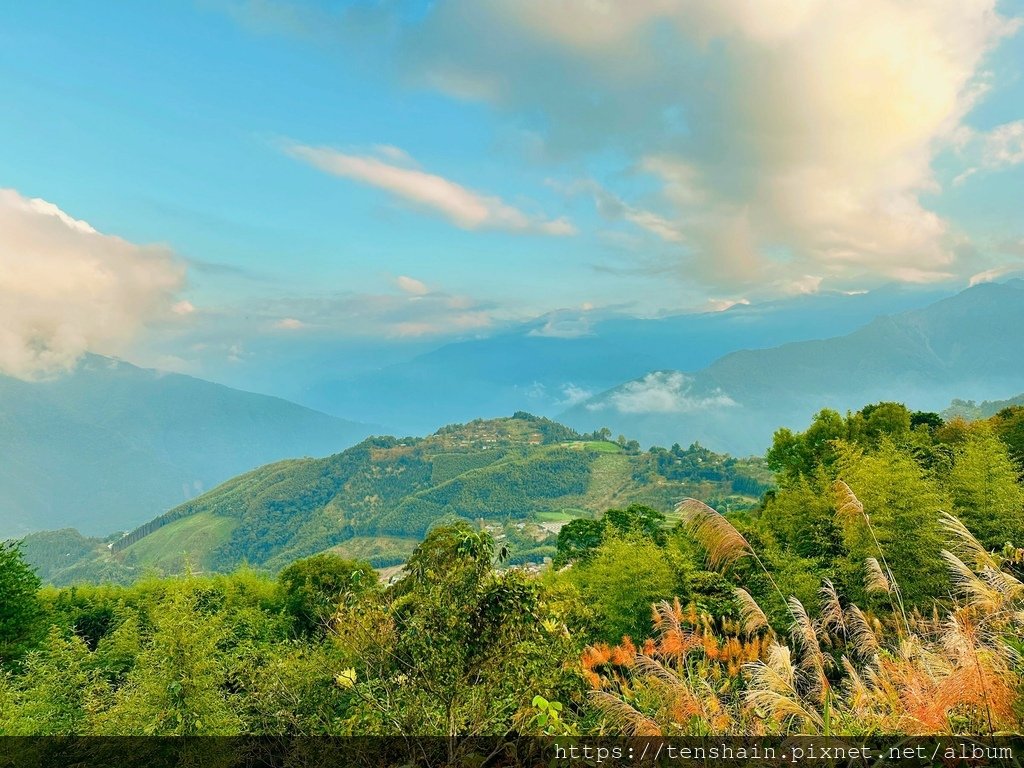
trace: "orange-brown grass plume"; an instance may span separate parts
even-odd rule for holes
[[[868,733],[917,735],[1021,733],[1024,684],[1024,661],[1012,647],[1024,633],[1024,585],[1012,571],[1018,564],[1012,553],[990,554],[958,519],[945,514],[941,521],[950,538],[950,549],[941,553],[951,576],[952,598],[926,615],[905,612],[885,561],[871,560],[866,568],[878,591],[890,594],[893,612],[876,616],[843,601],[838,589],[827,579],[821,587],[821,611],[813,618],[798,599],[790,597],[787,606],[793,618],[789,641],[776,637],[756,600],[742,587],[734,591],[741,621],[717,619],[676,600],[651,607],[656,633],[639,652],[627,639],[617,647],[595,646],[585,651],[582,662],[599,708],[629,733],[695,734],[726,733]],[[753,553],[745,539],[715,511],[691,505],[689,523],[719,565]],[[864,514],[847,486],[836,484],[848,514]]]

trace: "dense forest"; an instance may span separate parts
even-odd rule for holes
[[[514,566],[515,544],[465,520],[444,520],[428,529],[395,579],[385,584],[369,564],[328,551],[295,560],[274,574],[240,567],[228,573],[142,578],[130,584],[43,586],[13,541],[0,550],[0,732],[7,734],[417,734],[447,736],[454,755],[473,736],[549,734],[1020,734],[1024,725],[1024,484],[1024,407],[1011,406],[982,421],[912,412],[897,403],[879,403],[845,415],[823,410],[803,433],[780,429],[766,458],[777,482],[757,504],[744,510],[717,509],[694,497],[669,508],[627,503],[560,527],[550,567],[537,572]],[[725,471],[716,457],[677,447],[645,453],[663,477]],[[462,503],[454,485],[435,503]],[[462,476],[451,460],[436,471]],[[564,434],[547,441],[562,454]],[[514,463],[502,477],[515,484]]]

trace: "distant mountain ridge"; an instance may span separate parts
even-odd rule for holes
[[[714,449],[742,455],[763,453],[778,426],[804,427],[814,412],[825,406],[845,410],[878,400],[900,400],[919,410],[940,410],[955,397],[990,398],[1024,390],[1024,338],[1015,330],[1024,326],[1024,280],[978,285],[919,309],[879,318],[847,335],[816,341],[796,342],[773,348],[730,353],[698,372],[656,371],[608,390],[565,411],[559,418],[577,429],[592,429],[599,424],[635,436],[643,442],[657,444],[696,439]]]
[[[401,434],[427,434],[442,424],[491,417],[522,410],[553,418],[581,400],[655,369],[699,370],[734,350],[771,347],[788,342],[829,337],[851,332],[883,314],[923,306],[949,295],[947,290],[885,286],[870,292],[851,294],[823,292],[752,304],[738,303],[727,309],[655,318],[628,317],[598,310],[562,310],[489,337],[453,342],[373,372],[347,378],[322,380],[307,391],[302,401],[327,412],[358,413]],[[422,397],[430,396],[431,409],[421,408]]]
[[[144,369],[116,360],[90,354],[69,374],[51,381],[31,382],[0,376],[0,511],[0,537],[21,535],[33,530],[74,526],[89,534],[106,534],[113,530],[133,528],[156,513],[195,496],[233,475],[276,459],[337,452],[365,437],[373,428],[324,414],[277,398],[244,392],[186,376]]]

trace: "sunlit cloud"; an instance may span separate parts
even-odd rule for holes
[[[1013,263],[1006,264],[977,273],[971,276],[968,284],[971,287],[984,283],[992,282],[1012,274],[1020,272],[1024,272],[1024,260]]]
[[[194,306],[175,297],[184,284],[186,267],[164,246],[142,246],[111,235],[105,235],[47,201],[25,197],[10,188],[0,191],[0,373],[28,379],[50,375],[71,368],[85,352],[117,354],[148,324],[192,313]]]
[[[395,197],[418,208],[440,215],[459,228],[469,230],[492,229],[511,232],[563,236],[575,234],[575,227],[565,218],[550,219],[526,213],[506,203],[498,197],[476,192],[442,176],[404,165],[397,165],[374,156],[348,154],[326,147],[314,147],[295,144],[287,148],[287,153],[324,172],[381,189]]]
[[[612,147],[633,154],[634,169],[659,181],[665,212],[620,202],[614,214],[676,246],[677,274],[731,292],[759,286],[797,287],[805,275],[821,276],[821,286],[884,280],[937,281],[968,270],[957,229],[924,202],[924,195],[941,191],[932,166],[939,153],[961,141],[965,118],[985,92],[984,56],[1018,27],[998,14],[994,0],[947,3],[882,0],[838,4],[817,0],[749,2],[738,0],[646,0],[617,4],[577,0],[555,3],[542,0],[451,0],[438,4],[409,43],[408,68],[434,88],[462,82],[457,95],[487,101],[497,109],[520,114],[543,113],[548,129],[544,144],[552,158],[592,154]],[[1020,125],[1013,122],[985,136],[983,153],[989,165],[1020,162]],[[458,35],[466,29],[502,29],[502,37]]]
[[[558,404],[564,408],[569,408],[584,402],[593,397],[595,393],[587,388],[581,387],[571,383],[567,383],[561,387],[562,400]]]
[[[402,275],[397,277],[395,282],[399,289],[405,293],[415,296],[421,296],[429,293],[429,289],[427,285],[420,280],[407,276]]]

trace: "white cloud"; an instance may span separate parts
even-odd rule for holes
[[[429,293],[429,288],[425,283],[417,279],[407,276],[402,275],[397,277],[395,282],[399,289],[405,293],[415,296],[421,296]]]
[[[483,311],[471,311],[452,314],[440,315],[428,320],[404,321],[391,324],[388,329],[390,335],[394,337],[410,337],[433,336],[485,328],[490,326],[493,322],[489,312]]]
[[[432,290],[426,293],[394,292],[377,294],[346,292],[315,296],[310,295],[278,297],[224,309],[223,316],[217,319],[218,326],[238,335],[251,333],[254,328],[286,330],[308,329],[335,339],[402,338],[408,337],[454,335],[490,326],[508,320],[496,306],[471,298]]]
[[[417,165],[412,157],[404,150],[396,146],[384,144],[379,144],[374,146],[374,150],[378,155],[399,165]]]
[[[1024,120],[1019,120],[996,127],[984,136],[984,161],[989,167],[1000,168],[1011,166],[1024,162]]]
[[[1024,262],[1019,262],[1007,264],[980,272],[975,274],[970,277],[968,284],[971,287],[984,283],[992,282],[1008,275],[1018,272],[1024,271]]]
[[[629,382],[616,389],[604,399],[586,406],[589,410],[601,410],[609,406],[621,413],[636,414],[683,413],[712,408],[735,407],[737,403],[719,390],[706,396],[691,394],[692,378],[680,372],[668,371],[659,371],[647,374],[643,378]]]
[[[176,315],[188,314],[193,308],[188,302],[176,301],[175,295],[183,286],[186,267],[163,246],[142,246],[99,232],[45,200],[25,198],[12,189],[0,189],[0,373],[27,379],[48,376],[70,368],[87,351],[105,354],[118,354],[146,324]]]
[[[738,299],[721,299],[711,298],[706,301],[705,311],[716,312],[725,311],[739,305],[749,305],[750,301],[744,298]]]
[[[863,278],[926,281],[964,272],[956,229],[922,201],[939,188],[931,166],[938,153],[960,141],[966,115],[984,92],[983,64],[986,54],[1018,25],[998,15],[995,0],[864,0],[840,4],[823,0],[636,0],[629,3],[533,0],[450,0],[438,4],[408,46],[407,67],[435,86],[462,82],[460,96],[487,100],[500,109],[545,117],[545,145],[552,156],[620,150],[631,156],[636,167],[658,180],[671,214],[635,214],[629,219],[677,247],[678,273],[733,292],[764,285],[783,289],[810,273],[831,284],[864,283]],[[1020,162],[1020,125],[1010,124],[986,139],[986,156],[999,163]],[[501,34],[464,35],[464,29],[501,30]]]
[[[332,175],[350,179],[382,189],[402,200],[423,209],[439,214],[460,228],[468,230],[490,229],[557,236],[575,235],[574,226],[566,218],[550,219],[528,214],[506,203],[499,198],[474,191],[444,177],[414,168],[391,164],[376,157],[347,154],[329,148],[292,145],[287,150],[290,155]]]
[[[959,186],[983,170],[996,171],[1012,167],[1024,163],[1024,119],[997,126],[987,132],[980,132],[964,127],[957,132],[957,150],[972,164],[954,178],[953,185]]]
[[[572,407],[592,398],[595,392],[568,382],[561,389],[563,398],[557,405],[566,408]]]
[[[664,216],[653,211],[638,207],[626,202],[592,179],[582,180],[568,184],[562,184],[555,180],[549,179],[547,184],[553,188],[570,196],[581,194],[592,196],[597,210],[602,217],[610,221],[624,220],[656,236],[665,242],[676,243],[684,242],[684,236],[674,223]]]

